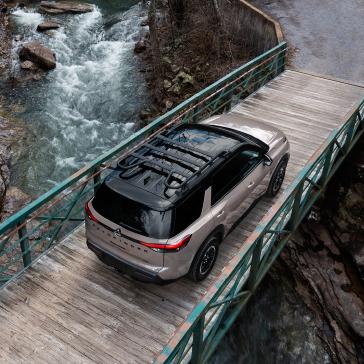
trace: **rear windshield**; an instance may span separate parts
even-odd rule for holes
[[[124,227],[127,229],[148,237],[151,237],[157,239],[167,239],[170,237],[171,229],[171,222],[172,210],[163,211],[163,212],[154,210],[144,205],[127,198],[114,191],[104,184],[102,184],[96,194],[92,204],[94,208],[98,213],[114,223]]]

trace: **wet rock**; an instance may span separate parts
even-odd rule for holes
[[[147,47],[146,46],[146,42],[143,40],[141,40],[136,43],[134,48],[134,52],[138,54],[143,52],[145,51]]]
[[[92,12],[93,10],[93,6],[85,3],[79,4],[72,2],[63,1],[57,2],[42,1],[39,6],[40,10],[49,14],[55,14],[53,15],[69,13],[74,14],[79,14],[83,13]]]
[[[33,62],[29,61],[25,61],[21,63],[20,67],[25,70],[34,70],[38,68]]]
[[[150,20],[147,19],[143,20],[140,24],[140,26],[145,27],[145,26],[149,26],[149,21]]]
[[[15,41],[18,42],[22,40],[22,36],[20,35],[16,35],[14,38]]]
[[[26,60],[33,62],[43,69],[48,70],[54,69],[56,66],[56,61],[55,54],[49,49],[45,47],[38,42],[34,41],[26,44],[23,46],[19,54],[20,59],[25,61]]]
[[[46,21],[41,23],[37,26],[37,31],[42,32],[49,30],[58,29],[60,26],[60,24],[56,22],[50,21]]]
[[[42,79],[42,74],[38,73],[37,73],[33,75],[32,79],[36,81],[38,81]]]

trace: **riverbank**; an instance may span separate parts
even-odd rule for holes
[[[156,116],[165,112],[241,65],[277,44],[274,26],[252,11],[248,11],[244,8],[242,3],[236,0],[229,2],[229,6],[221,6],[221,2],[188,0],[178,2],[174,1],[164,2],[151,1],[148,14],[149,33],[136,44],[135,52],[140,55],[143,66],[141,70],[145,75],[149,91],[153,99],[152,105],[141,112],[141,118],[147,121],[151,120]]]

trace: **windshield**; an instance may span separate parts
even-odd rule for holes
[[[158,239],[166,239],[170,238],[172,210],[162,211],[157,211],[125,197],[114,191],[104,184],[102,184],[96,194],[92,204],[95,210],[101,215],[114,223],[147,237]]]

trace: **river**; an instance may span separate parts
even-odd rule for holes
[[[134,44],[147,29],[140,24],[146,16],[145,9],[135,1],[130,0],[118,1],[108,1],[94,0],[94,12],[77,15],[63,15],[55,17],[63,26],[50,34],[36,32],[36,27],[43,20],[54,18],[38,12],[36,6],[13,10],[11,19],[15,34],[21,35],[21,42],[14,42],[12,73],[18,75],[20,66],[17,54],[22,44],[28,41],[37,40],[54,51],[57,58],[57,66],[55,70],[48,73],[39,81],[20,82],[12,93],[13,116],[22,122],[26,129],[26,137],[16,149],[12,165],[12,185],[19,187],[33,197],[40,195],[102,153],[117,144],[132,132],[135,124],[138,120],[139,111],[148,100],[144,79],[138,70],[138,61],[133,52]]]

